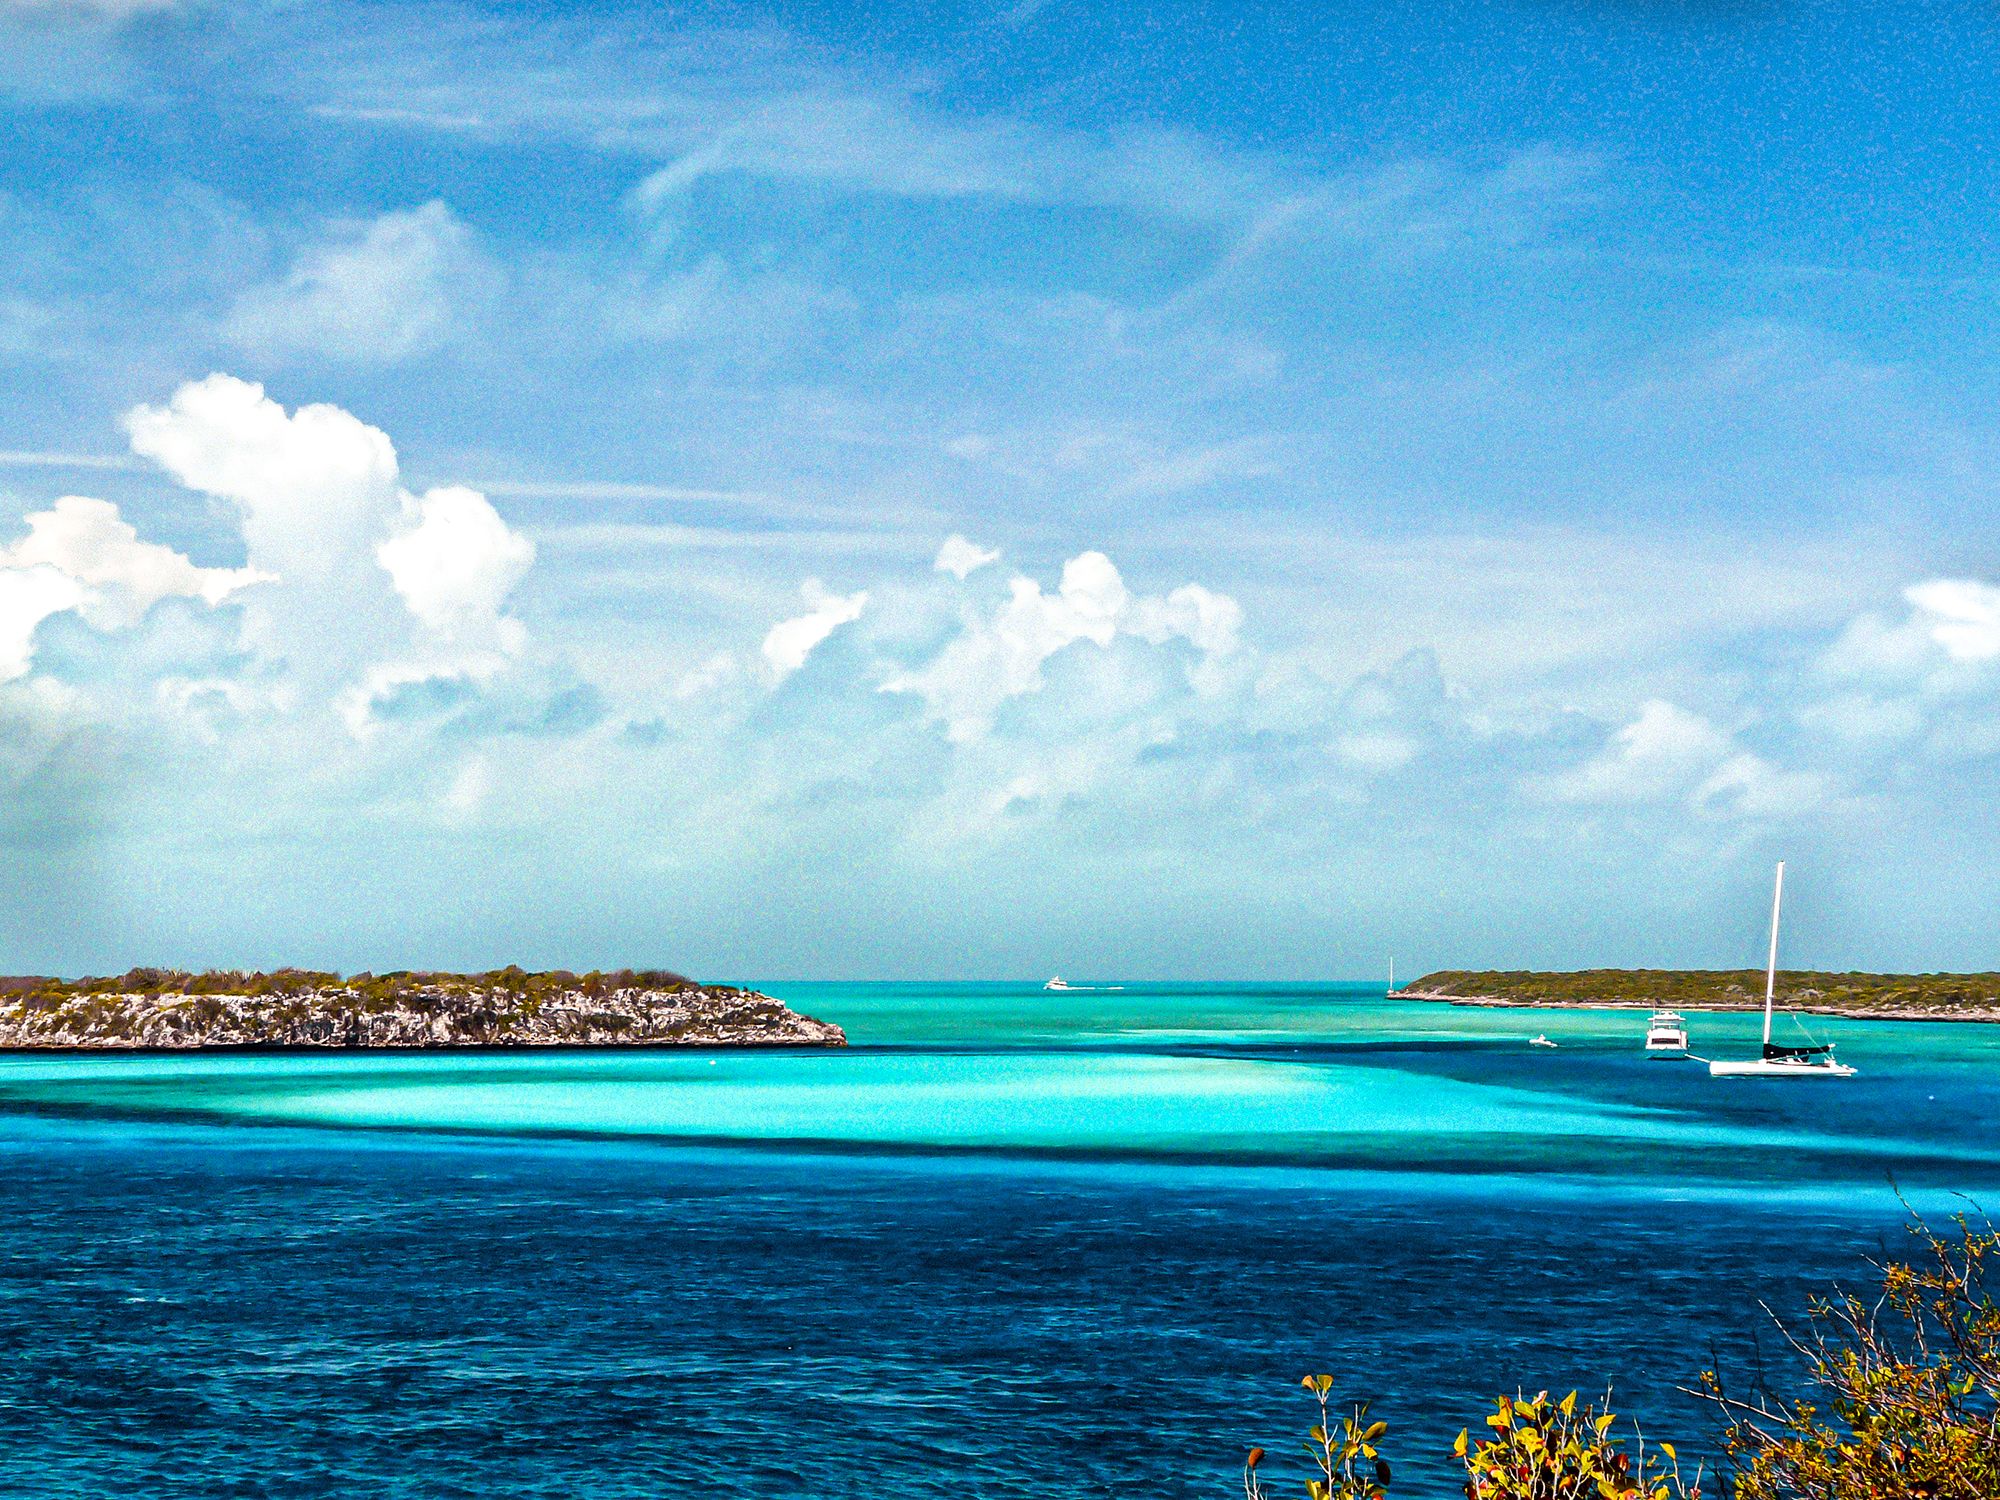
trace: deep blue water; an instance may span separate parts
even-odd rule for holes
[[[1991,1186],[1992,1036],[1986,1027],[1831,1028],[1863,1072],[1855,1093],[1713,1084],[1696,1067],[1632,1059],[1632,1016],[1544,1016],[1387,1006],[1336,991],[1130,993],[1050,1017],[1033,995],[792,987],[871,1044],[845,1057],[34,1059],[0,1065],[0,1468],[8,1493],[36,1496],[628,1497],[666,1495],[1229,1495],[1249,1443],[1285,1453],[1306,1422],[1299,1375],[1322,1369],[1389,1421],[1400,1495],[1454,1495],[1448,1444],[1494,1389],[1617,1389],[1653,1434],[1700,1451],[1712,1422],[1676,1389],[1718,1359],[1739,1383],[1792,1371],[1758,1304],[1789,1312],[1901,1238],[1892,1172],[1931,1210]],[[1556,1053],[1522,1048],[1527,1029],[1561,1034]],[[1719,1053],[1740,1029],[1734,1018],[1707,1026]]]

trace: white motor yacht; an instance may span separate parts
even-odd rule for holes
[[[1665,1056],[1685,1056],[1689,1043],[1684,1017],[1673,1010],[1655,1010],[1651,1017],[1645,1039],[1645,1050],[1649,1053]]]

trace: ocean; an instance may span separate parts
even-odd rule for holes
[[[1284,1474],[1309,1413],[1298,1377],[1319,1370],[1389,1423],[1394,1496],[1457,1495],[1450,1441],[1503,1389],[1604,1392],[1687,1455],[1710,1451],[1713,1417],[1681,1389],[1716,1365],[1738,1386],[1787,1387],[1798,1371],[1773,1322],[1900,1247],[1911,1210],[1936,1217],[2000,1198],[2000,1028],[1807,1020],[1861,1075],[1847,1082],[1757,1083],[1643,1055],[1643,1012],[1506,1012],[1384,1000],[1380,985],[1153,985],[1053,994],[1034,984],[894,985],[766,982],[759,986],[850,1031],[847,1051],[0,1058],[0,1489],[21,1496],[440,1497],[1231,1495],[1252,1443]],[[1750,1056],[1758,1018],[1695,1015],[1696,1053]]]

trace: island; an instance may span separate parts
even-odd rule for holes
[[[1765,975],[1762,970],[1593,969],[1574,971],[1437,971],[1421,977],[1391,997],[1475,1006],[1695,1010],[1759,1010],[1763,1003]],[[1951,1021],[2000,1021],[2000,974],[1891,974],[1782,970],[1777,974],[1776,1003],[1792,1011],[1867,1019]]]
[[[841,1027],[797,1013],[770,995],[732,986],[704,985],[668,971],[536,972],[510,967],[476,974],[405,971],[349,975],[294,969],[249,973],[136,968],[120,976],[65,980],[39,976],[0,977],[0,1049],[293,1049],[740,1046],[842,1047],[846,1039]]]

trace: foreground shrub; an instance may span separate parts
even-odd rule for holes
[[[2000,1259],[2000,1235],[1960,1219],[1949,1238],[1913,1225],[1920,1248],[1912,1260],[1882,1266],[1882,1294],[1873,1303],[1848,1293],[1813,1304],[1806,1334],[1791,1341],[1807,1360],[1813,1400],[1731,1400],[1713,1372],[1703,1377],[1706,1391],[1728,1414],[1723,1446],[1736,1467],[1732,1494],[1739,1500],[1988,1500],[2000,1495],[2000,1313],[1992,1294]]]
[[[1664,1443],[1651,1455],[1637,1432],[1633,1454],[1613,1432],[1616,1416],[1587,1405],[1579,1410],[1575,1391],[1556,1402],[1545,1391],[1533,1397],[1497,1398],[1495,1414],[1484,1419],[1492,1435],[1474,1440],[1462,1430],[1453,1451],[1466,1470],[1465,1494],[1472,1500],[1700,1500],[1699,1470],[1693,1485],[1682,1485],[1673,1446]],[[1308,1500],[1384,1500],[1392,1469],[1376,1447],[1388,1427],[1384,1421],[1369,1422],[1365,1403],[1337,1423],[1330,1410],[1331,1375],[1309,1375],[1301,1383],[1319,1403],[1319,1417],[1304,1446],[1318,1474],[1305,1480]],[[1259,1471],[1266,1453],[1253,1447],[1242,1473],[1246,1500],[1270,1500]]]
[[[1454,1450],[1467,1471],[1466,1494],[1472,1500],[1669,1500],[1675,1496],[1700,1500],[1699,1470],[1694,1484],[1683,1487],[1673,1446],[1661,1443],[1659,1453],[1646,1454],[1643,1436],[1635,1433],[1635,1452],[1627,1452],[1621,1439],[1613,1435],[1616,1415],[1588,1405],[1579,1410],[1575,1391],[1555,1402],[1544,1391],[1531,1398],[1497,1398],[1497,1412],[1484,1420],[1493,1435],[1475,1440],[1462,1430]]]
[[[1305,1482],[1309,1500],[1382,1500],[1392,1471],[1374,1446],[1386,1431],[1387,1423],[1367,1421],[1367,1405],[1361,1404],[1336,1424],[1329,1407],[1333,1376],[1321,1374],[1304,1376],[1300,1384],[1313,1395],[1319,1407],[1319,1421],[1311,1428],[1304,1447],[1319,1473]],[[1244,1466],[1244,1489],[1246,1500],[1268,1500],[1258,1472],[1265,1450],[1252,1448]]]
[[[1880,1266],[1881,1294],[1871,1300],[1847,1293],[1812,1303],[1805,1336],[1784,1335],[1807,1362],[1808,1399],[1735,1399],[1714,1372],[1704,1374],[1700,1391],[1723,1412],[1729,1500],[2000,1500],[2000,1231],[1959,1218],[1950,1236],[1913,1224],[1918,1250],[1910,1259]],[[1615,1414],[1543,1394],[1499,1399],[1480,1439],[1462,1431],[1453,1450],[1464,1468],[1467,1500],[1701,1500],[1702,1468],[1684,1485],[1674,1447],[1662,1442],[1652,1454],[1635,1428],[1630,1449],[1615,1433]],[[1386,1424],[1367,1422],[1365,1405],[1336,1427],[1327,1408],[1332,1376],[1304,1380],[1320,1404],[1320,1418],[1306,1446],[1320,1475],[1307,1481],[1308,1500],[1382,1500],[1390,1475],[1375,1449]],[[1245,1500],[1268,1500],[1258,1473],[1264,1450],[1253,1448],[1244,1470]]]

